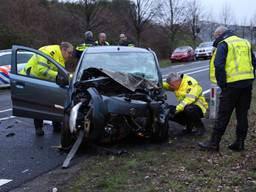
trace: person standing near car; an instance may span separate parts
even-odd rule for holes
[[[227,28],[223,26],[219,26],[214,33],[214,39],[215,37],[214,45],[216,48],[210,63],[210,79],[212,83],[216,83],[221,89],[218,116],[210,140],[206,142],[202,142],[198,143],[200,148],[212,151],[218,151],[221,139],[224,134],[234,108],[236,111],[237,124],[236,129],[236,139],[233,144],[229,145],[229,149],[236,151],[240,151],[244,150],[244,142],[246,138],[248,129],[248,121],[247,117],[252,95],[252,85],[255,75],[256,60],[252,50],[251,45],[248,41],[237,36]]]
[[[105,33],[99,33],[98,38],[97,42],[96,40],[95,42],[96,46],[109,46],[110,44],[106,41],[107,37]]]
[[[205,99],[202,93],[202,88],[198,82],[193,78],[187,75],[183,74],[180,75],[176,73],[170,73],[167,77],[166,82],[163,83],[163,88],[169,91],[174,91],[176,97],[179,102],[178,106],[169,105],[171,120],[186,126],[186,129],[182,130],[184,134],[191,134],[194,127],[197,129],[196,135],[202,136],[205,132],[205,128],[202,122],[201,118],[203,118],[206,111],[208,107],[208,104]]]
[[[40,79],[52,81],[56,81],[56,80],[58,74],[58,70],[56,66],[50,62],[45,58],[37,54],[36,54],[31,57],[31,58],[20,73],[21,74],[31,76]],[[72,58],[73,54],[73,47],[71,43],[67,42],[63,42],[59,45],[50,45],[39,48],[39,52],[40,51],[48,56],[52,58],[62,66],[65,67],[65,62],[66,62]],[[36,135],[40,136],[44,135],[43,126],[43,120],[41,119],[34,119],[34,123],[36,131]],[[55,132],[59,132],[61,128],[61,123],[59,122],[53,122],[53,127]]]
[[[77,46],[76,47],[75,54],[78,59],[82,56],[81,55],[85,49],[86,50],[89,47],[95,46],[96,45],[93,39],[93,33],[91,31],[87,31],[83,34],[85,35],[85,39],[84,43],[80,44]]]

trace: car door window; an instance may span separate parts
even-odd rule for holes
[[[55,82],[58,71],[57,67],[50,61],[46,58],[44,57],[39,54],[32,52],[20,50],[18,50],[17,53],[17,57],[16,64],[17,74],[33,78],[49,81]]]
[[[10,65],[11,63],[11,53],[10,53],[0,56],[0,66]]]

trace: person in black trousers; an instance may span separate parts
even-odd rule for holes
[[[218,116],[210,140],[206,142],[202,142],[198,143],[200,148],[213,151],[219,151],[219,144],[228,124],[233,111],[235,109],[237,121],[236,132],[236,139],[233,144],[229,145],[229,149],[236,151],[240,151],[244,150],[244,142],[246,138],[248,129],[248,121],[247,117],[250,106],[252,93],[252,84],[255,77],[255,72],[256,60],[251,48],[251,44],[246,40],[238,37],[224,26],[219,26],[214,33],[215,40],[213,44],[216,48],[210,63],[210,78],[213,83],[216,82],[221,89]]]

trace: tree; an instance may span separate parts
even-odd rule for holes
[[[141,34],[144,30],[147,24],[149,24],[154,18],[157,14],[159,9],[160,9],[160,4],[152,0],[135,0],[135,3],[131,2],[131,4],[129,8],[129,14],[127,15],[127,19],[130,20],[131,23],[135,31],[135,34],[138,46],[141,46]]]
[[[221,11],[220,14],[220,18],[222,22],[225,26],[229,25],[233,22],[234,18],[233,12],[231,7],[229,3],[228,5],[227,1],[223,6]]]
[[[193,43],[194,48],[196,45],[197,34],[200,32],[199,20],[201,12],[201,6],[198,0],[192,0],[188,2],[187,13],[188,14],[187,17],[188,24],[190,29]]]
[[[103,0],[102,1],[98,0],[79,0],[77,3],[71,2],[70,10],[74,20],[78,23],[79,27],[84,31],[89,30],[95,30],[98,26],[102,24],[102,20],[100,20],[101,16],[100,15],[104,8],[101,3],[103,3]]]
[[[176,46],[176,38],[177,34],[181,29],[183,26],[183,24],[186,19],[185,3],[187,3],[183,0],[165,0],[163,3],[164,6],[162,6],[162,14],[160,14],[160,23],[165,23],[166,29],[167,32],[169,37],[171,49],[171,52]]]

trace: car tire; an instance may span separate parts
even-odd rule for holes
[[[61,143],[62,149],[70,149],[72,145],[75,141],[76,138],[75,137],[73,134],[71,134],[69,127],[69,116],[66,112],[64,115],[64,119],[63,126],[61,130]]]

